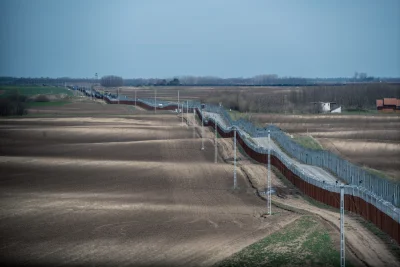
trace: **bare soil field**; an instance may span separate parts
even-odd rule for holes
[[[181,125],[176,115],[127,114],[122,117],[111,117],[90,116],[103,110],[103,106],[96,103],[82,107],[77,103],[56,108],[60,116],[13,119],[5,119],[0,121],[0,202],[0,230],[1,234],[0,261],[11,265],[44,266],[64,265],[71,266],[210,266],[273,232],[277,231],[297,218],[299,214],[281,209],[275,217],[265,217],[265,202],[255,195],[244,173],[238,172],[239,191],[232,190],[233,180],[233,166],[220,159],[220,163],[214,164],[214,153],[212,141],[206,139],[204,152],[200,150],[201,142],[196,131],[193,139],[193,129]],[[88,111],[87,116],[74,117],[74,114],[82,114],[82,109]]]
[[[267,86],[257,87],[235,86],[236,87],[212,86],[183,86],[175,87],[177,86],[147,87],[140,87],[124,86],[119,89],[120,94],[133,98],[135,95],[135,90],[137,98],[154,98],[155,94],[154,91],[157,90],[157,98],[166,100],[177,101],[178,90],[179,91],[181,100],[196,100],[207,99],[216,93],[228,95],[237,92],[250,92],[255,95],[261,95],[282,94],[289,93],[293,88],[289,89],[289,87],[271,87]],[[117,93],[117,88],[102,88],[98,86],[95,88],[101,91],[105,90],[113,93]]]
[[[396,115],[346,115],[342,114],[328,115],[295,115],[273,114],[254,114],[253,117],[264,125],[270,123],[275,124],[283,130],[291,134],[305,135],[307,133],[316,139],[324,148],[342,156],[350,161],[359,165],[379,170],[385,173],[391,178],[400,181],[400,116]]]
[[[239,152],[238,190],[233,190],[232,139],[218,139],[219,156],[218,163],[214,164],[213,132],[205,129],[205,150],[201,151],[200,128],[181,125],[180,118],[170,113],[153,114],[142,110],[129,110],[122,106],[86,102],[70,104],[58,107],[39,107],[37,116],[4,119],[0,120],[0,228],[1,235],[0,263],[29,266],[88,266],[209,266],[217,264],[248,246],[289,226],[303,216],[314,216],[331,236],[335,251],[339,250],[338,213],[313,206],[302,198],[295,188],[289,187],[273,174],[272,185],[277,192],[273,199],[273,216],[266,216],[266,202],[255,194],[255,190],[265,188],[265,166],[254,164]],[[400,262],[387,250],[387,244],[383,243],[355,219],[350,218],[346,220],[347,257],[354,266],[396,266]]]
[[[85,97],[80,98],[74,98],[71,103],[66,104],[61,106],[44,106],[36,107],[28,109],[28,114],[31,116],[49,115],[52,116],[82,116],[86,115],[91,116],[104,116],[127,115],[137,113],[144,110],[127,105],[109,105],[102,101],[98,100],[93,101]]]

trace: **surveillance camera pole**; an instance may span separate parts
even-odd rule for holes
[[[271,145],[270,134],[270,130],[268,130],[268,162],[267,179],[267,198],[268,204],[267,202],[268,208],[268,214],[271,215],[271,183],[270,160],[270,153]]]

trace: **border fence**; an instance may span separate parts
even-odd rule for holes
[[[302,171],[298,166],[288,161],[287,156],[292,157],[303,163],[324,168],[334,174],[348,185],[345,189],[345,209],[360,215],[374,224],[388,234],[400,244],[400,184],[388,181],[369,172],[362,168],[351,163],[328,151],[307,149],[293,141],[289,136],[274,125],[270,125],[264,128],[258,128],[251,122],[243,119],[233,120],[223,107],[207,104],[203,110],[218,114],[224,123],[217,122],[217,130],[222,137],[233,137],[233,125],[238,129],[238,141],[248,156],[261,163],[267,163],[267,149],[254,144],[249,137],[266,137],[269,129],[272,138],[287,154],[277,152],[271,148],[271,164],[278,168],[283,175],[302,192],[316,200],[336,208],[340,206],[340,189],[338,185],[316,179]],[[154,99],[136,99],[137,105],[144,108],[156,108],[162,110],[177,110],[177,103],[166,101],[158,101]],[[216,128],[215,118],[204,114],[200,102],[191,101],[188,106],[189,112],[195,110],[200,118],[204,116],[204,125]],[[119,99],[120,104],[135,105],[135,99],[123,97]],[[118,99],[105,96],[104,101],[110,104],[118,104]]]

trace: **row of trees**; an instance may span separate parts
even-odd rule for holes
[[[107,75],[109,76],[103,76],[100,81],[100,84],[105,87],[119,87],[123,86],[124,82],[122,77],[111,75]]]
[[[14,91],[9,94],[5,96],[0,98],[0,116],[8,116],[19,115],[23,115],[27,114],[27,111],[25,102],[27,101],[27,97],[23,95],[21,95],[16,91]]]
[[[369,76],[365,73],[360,73],[356,72],[353,77],[345,78],[346,77],[332,78],[312,78],[280,77],[274,74],[260,75],[248,78],[223,78],[211,76],[187,76],[177,77],[170,79],[148,78],[122,79],[122,77],[110,75],[102,77],[100,82],[106,86],[121,86],[121,83],[130,86],[176,86],[180,85],[187,86],[258,86],[262,85],[289,86],[312,86],[326,84],[337,84],[375,82],[381,82],[400,83],[400,78],[376,78]],[[29,84],[64,85],[64,83],[96,83],[99,81],[95,78],[70,78],[66,77],[56,78],[43,77],[39,78],[30,78],[0,77],[0,84],[24,85]]]
[[[279,88],[274,90],[268,89],[231,89],[210,91],[209,95],[203,98],[203,101],[217,104],[221,102],[225,107],[244,112],[264,112],[313,113],[318,111],[317,106],[312,102],[335,102],[344,109],[349,110],[366,110],[375,109],[376,99],[381,99],[387,97],[400,98],[400,85],[396,84],[377,83],[373,84],[352,84],[340,86],[331,86],[293,87],[289,89],[280,90]]]
[[[155,78],[145,79],[141,78],[137,79],[126,79],[124,84],[133,86],[170,85],[204,86],[217,86],[254,85],[303,85],[307,84],[307,79],[303,78],[299,78],[287,77],[280,78],[276,75],[260,75],[250,78],[222,78],[210,76],[183,76],[178,78],[176,77],[169,81],[165,79],[153,79]]]
[[[369,76],[365,73],[356,73],[354,77],[346,78],[315,78],[285,77],[277,77],[279,76],[274,74],[260,75],[248,78],[223,78],[211,76],[184,76],[177,78],[175,78],[169,82],[164,79],[151,78],[147,79],[142,78],[136,79],[125,79],[125,85],[137,86],[168,85],[205,86],[268,86],[272,85],[279,86],[313,86],[322,84],[339,85],[350,83],[381,82],[381,81],[390,82],[400,82],[400,78],[376,78]],[[171,82],[176,80],[180,82],[172,85]]]

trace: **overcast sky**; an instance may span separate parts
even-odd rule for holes
[[[47,77],[93,77],[97,71],[99,76],[113,74],[126,78],[155,77],[165,78],[186,75],[233,77],[247,77],[259,74],[276,74],[280,76],[325,77],[350,77],[357,71],[380,77],[400,76],[400,0],[295,0],[291,1],[245,0],[238,1],[198,0],[130,0],[126,1],[54,0],[45,1],[41,0],[0,0],[0,76]]]

